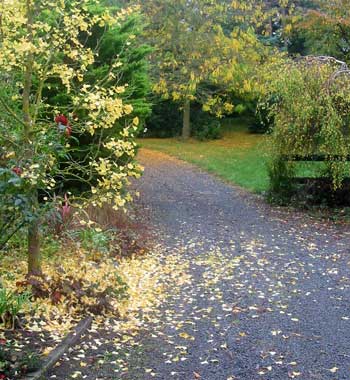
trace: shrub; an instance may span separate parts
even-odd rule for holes
[[[82,248],[87,252],[92,253],[97,252],[101,254],[107,254],[111,252],[111,245],[113,241],[113,230],[105,231],[101,230],[100,228],[86,227],[86,228],[76,231],[75,234],[79,240]]]
[[[191,112],[191,136],[199,140],[210,140],[217,139],[221,137],[221,124],[218,118],[203,110],[203,108],[199,103],[192,105]]]
[[[220,121],[218,119],[208,115],[204,117],[200,117],[196,122],[192,124],[192,136],[197,139],[202,141],[207,140],[212,140],[221,138],[222,134]]]
[[[96,38],[96,29],[110,42],[111,35],[135,13],[134,7],[120,12],[104,7],[101,13],[93,14],[92,9],[99,4],[99,0],[91,0],[83,8],[79,2],[64,1],[60,2],[29,2],[25,8],[21,1],[11,1],[3,9],[0,59],[2,63],[0,70],[0,118],[1,126],[0,145],[5,153],[0,155],[0,168],[6,173],[0,179],[0,187],[7,191],[4,198],[11,200],[0,205],[2,215],[13,215],[14,203],[21,201],[13,196],[13,187],[17,186],[19,195],[23,192],[30,217],[29,221],[23,213],[21,223],[28,225],[28,272],[37,274],[41,272],[40,261],[40,236],[42,220],[47,211],[64,202],[65,188],[72,189],[69,200],[77,208],[84,208],[90,201],[96,208],[107,202],[113,208],[122,208],[133,199],[127,189],[130,178],[140,176],[142,169],[135,161],[136,151],[135,135],[139,128],[139,118],[129,100],[137,97],[131,87],[139,83],[134,76],[123,72],[128,55],[113,54],[105,65],[101,65],[99,54],[103,38]],[[121,42],[126,46],[132,45],[134,37],[129,26]],[[144,69],[145,50],[138,56],[134,50],[133,64],[141,63]],[[130,87],[121,79],[126,76],[131,80]],[[144,82],[145,87],[137,99],[143,98],[146,86]],[[100,76],[94,74],[103,66]],[[55,99],[55,95],[60,95],[60,102]],[[15,175],[8,177],[11,170]],[[16,54],[12,53],[16,45]],[[118,53],[117,47],[112,53]],[[148,108],[145,103],[141,108]],[[11,236],[11,229],[6,235]],[[148,113],[144,110],[142,117]]]
[[[18,316],[23,309],[30,304],[31,293],[27,291],[17,294],[12,291],[8,290],[4,288],[0,288],[0,320],[5,327],[5,328],[9,328],[14,329],[19,322]]]
[[[70,204],[66,193],[62,204],[57,206],[49,213],[47,222],[50,228],[54,231],[56,235],[59,235],[66,231],[72,223],[73,219],[73,210]]]
[[[0,202],[0,250],[3,249],[8,242],[26,223],[30,222],[32,215],[30,203],[26,194],[26,189],[25,184],[20,175],[14,172],[15,168],[0,168],[0,195],[1,193]]]
[[[270,194],[279,193],[283,198],[290,189],[289,179],[293,174],[292,166],[282,161],[289,157],[298,156],[308,159],[311,155],[321,156],[325,159],[324,164],[334,190],[340,189],[347,172],[346,159],[350,151],[349,142],[350,128],[349,117],[350,103],[349,99],[350,91],[350,81],[344,70],[344,64],[339,72],[336,62],[331,58],[325,59],[307,58],[307,59],[295,62],[290,62],[281,67],[270,68],[269,81],[268,93],[264,97],[278,96],[278,100],[269,105],[270,116],[274,121],[274,126],[270,140],[270,144],[275,160],[270,169]]]
[[[145,136],[148,137],[157,137],[164,138],[175,137],[180,136],[182,127],[182,115],[178,108],[177,104],[170,100],[155,100],[152,110],[152,114],[147,120],[145,125],[147,129]]]
[[[275,159],[270,161],[268,169],[268,173],[270,181],[269,186],[268,195],[267,193],[268,198],[271,202],[283,205],[290,203],[291,198],[293,195],[295,188],[293,184],[293,178],[295,173],[294,166],[279,157]]]
[[[268,98],[263,100],[263,101],[258,103],[256,107],[254,122],[249,125],[250,132],[260,134],[264,134],[268,132],[272,132],[274,121],[274,117],[269,110],[277,103],[277,97],[272,95]]]

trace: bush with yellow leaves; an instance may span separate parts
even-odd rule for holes
[[[114,84],[123,64],[118,56],[106,64],[106,75],[102,78],[91,78],[91,68],[98,63],[100,38],[93,46],[93,31],[98,29],[106,33],[135,12],[134,8],[114,11],[105,6],[100,13],[93,12],[100,4],[99,0],[63,0],[59,1],[43,0],[39,2],[31,0],[3,0],[0,5],[1,22],[0,77],[0,111],[1,115],[0,154],[0,189],[9,193],[5,203],[0,201],[0,235],[4,234],[8,226],[16,219],[18,228],[28,225],[29,254],[28,272],[38,275],[42,272],[40,262],[40,227],[47,211],[68,202],[74,208],[84,208],[89,201],[97,207],[107,203],[112,207],[122,208],[133,199],[127,188],[130,177],[139,177],[142,170],[135,160],[136,145],[134,139],[139,121],[137,115],[132,115],[133,107],[125,102],[122,95],[128,87]],[[67,194],[62,189],[67,181],[83,184],[84,190]],[[115,125],[120,126],[114,136],[110,133]],[[55,102],[53,98],[58,95],[65,101]],[[88,133],[91,138],[90,143],[83,140]],[[7,236],[12,237],[12,230]]]

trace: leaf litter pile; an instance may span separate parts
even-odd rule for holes
[[[101,210],[104,219],[110,229],[105,234],[100,227],[74,229],[74,234],[100,234],[99,238],[112,237],[107,245],[92,245],[90,240],[69,239],[65,236],[54,236],[56,252],[47,255],[47,244],[43,247],[44,255],[41,275],[27,277],[27,267],[26,256],[20,246],[11,250],[11,254],[2,253],[0,275],[1,282],[0,299],[0,379],[16,379],[25,374],[34,371],[40,367],[42,361],[85,316],[93,316],[95,324],[100,325],[110,318],[114,320],[127,320],[131,323],[134,314],[140,309],[147,311],[154,302],[158,302],[162,289],[158,284],[159,278],[157,274],[159,263],[157,255],[147,254],[150,244],[150,237],[146,228],[142,223],[138,225],[132,222],[134,210],[127,218]],[[12,318],[11,313],[17,306],[18,310]],[[124,226],[113,226],[111,220]],[[95,219],[102,218],[97,213]]]
[[[52,259],[43,265],[43,276],[26,278],[26,262],[18,260],[14,266],[13,258],[7,258],[8,262],[3,263],[4,268],[16,268],[2,275],[3,284],[6,289],[17,292],[22,288],[30,288],[32,293],[32,302],[23,310],[24,314],[21,319],[21,329],[3,332],[0,342],[2,350],[10,350],[14,361],[18,358],[23,359],[23,350],[30,346],[36,353],[46,356],[85,315],[94,315],[93,329],[108,325],[115,331],[137,332],[141,323],[140,315],[144,317],[161,302],[165,294],[165,285],[162,281],[166,272],[174,280],[179,281],[177,274],[182,270],[172,258],[161,259],[155,251],[151,254],[120,259],[116,261],[109,257],[99,262],[90,260],[84,251],[63,254],[55,266]],[[13,373],[13,378],[20,374]]]

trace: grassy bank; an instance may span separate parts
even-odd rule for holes
[[[266,159],[263,147],[264,137],[261,135],[255,135],[248,132],[247,120],[237,119],[225,125],[223,131],[223,138],[219,140],[201,142],[196,140],[191,140],[185,142],[175,138],[171,139],[143,138],[139,140],[141,147],[160,151],[195,164],[208,171],[216,174],[224,179],[241,186],[251,191],[258,192],[262,192],[266,190],[268,185],[268,178],[266,164]]]
[[[259,193],[266,191],[269,183],[267,166],[268,154],[268,144],[267,137],[263,135],[250,133],[248,129],[249,121],[245,119],[236,119],[227,121],[223,127],[223,136],[221,140],[203,141],[192,139],[188,141],[183,141],[178,138],[147,138],[139,139],[140,146],[144,148],[163,152],[196,165],[229,181],[251,191]],[[324,176],[326,168],[325,163],[315,162],[298,162],[296,165],[296,176],[301,177],[315,177]],[[347,164],[350,171],[350,164]]]

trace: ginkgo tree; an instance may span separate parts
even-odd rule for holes
[[[143,0],[139,2],[149,21],[146,31],[146,39],[155,49],[152,56],[154,87],[154,92],[164,98],[176,101],[183,112],[183,120],[182,137],[186,139],[190,136],[190,115],[191,103],[200,103],[204,110],[220,116],[233,111],[235,106],[230,100],[232,93],[246,93],[252,90],[253,83],[252,79],[258,67],[268,54],[260,35],[265,35],[272,20],[282,19],[281,10],[287,15],[294,9],[294,0],[268,1],[259,0],[239,1],[222,1],[180,0],[175,2],[170,0],[159,1]]]
[[[28,273],[40,273],[40,226],[45,214],[50,209],[68,201],[71,207],[84,207],[89,201],[96,207],[108,202],[114,208],[122,207],[133,198],[125,188],[129,177],[139,177],[141,169],[134,160],[135,154],[134,134],[138,124],[137,116],[130,120],[133,108],[121,99],[126,87],[115,84],[115,79],[122,64],[117,56],[111,60],[105,76],[94,81],[85,77],[98,58],[100,39],[93,48],[86,43],[95,28],[107,31],[136,10],[131,8],[112,13],[107,10],[96,15],[90,9],[98,4],[99,0],[62,0],[58,1],[42,0],[2,0],[0,4],[0,71],[1,89],[0,93],[1,131],[0,183],[3,201],[0,201],[2,223],[1,227],[4,231],[16,218],[20,226],[28,225]],[[62,82],[68,101],[63,105],[55,106],[45,94],[45,90],[58,80]],[[67,178],[83,182],[87,190],[82,193],[62,194],[62,184]],[[87,132],[96,138],[87,146],[79,145],[79,137]],[[75,160],[72,150],[81,149],[85,156],[84,160]],[[116,124],[120,128],[115,131]]]
[[[182,137],[186,139],[190,136],[190,116],[191,102],[195,101],[211,109],[216,108],[214,112],[220,107],[220,112],[231,112],[233,108],[231,102],[220,101],[219,92],[223,92],[219,85],[219,78],[226,76],[225,86],[229,82],[227,77],[232,76],[232,68],[235,64],[240,53],[243,53],[243,46],[237,35],[233,37],[225,35],[222,26],[228,3],[224,2],[219,3],[210,1],[206,2],[195,0],[190,1],[182,0],[174,2],[170,0],[160,1],[153,1],[143,0],[141,2],[143,9],[150,21],[146,30],[146,38],[155,49],[152,56],[154,85],[154,91],[167,99],[171,99],[177,102],[183,111],[183,120]]]

